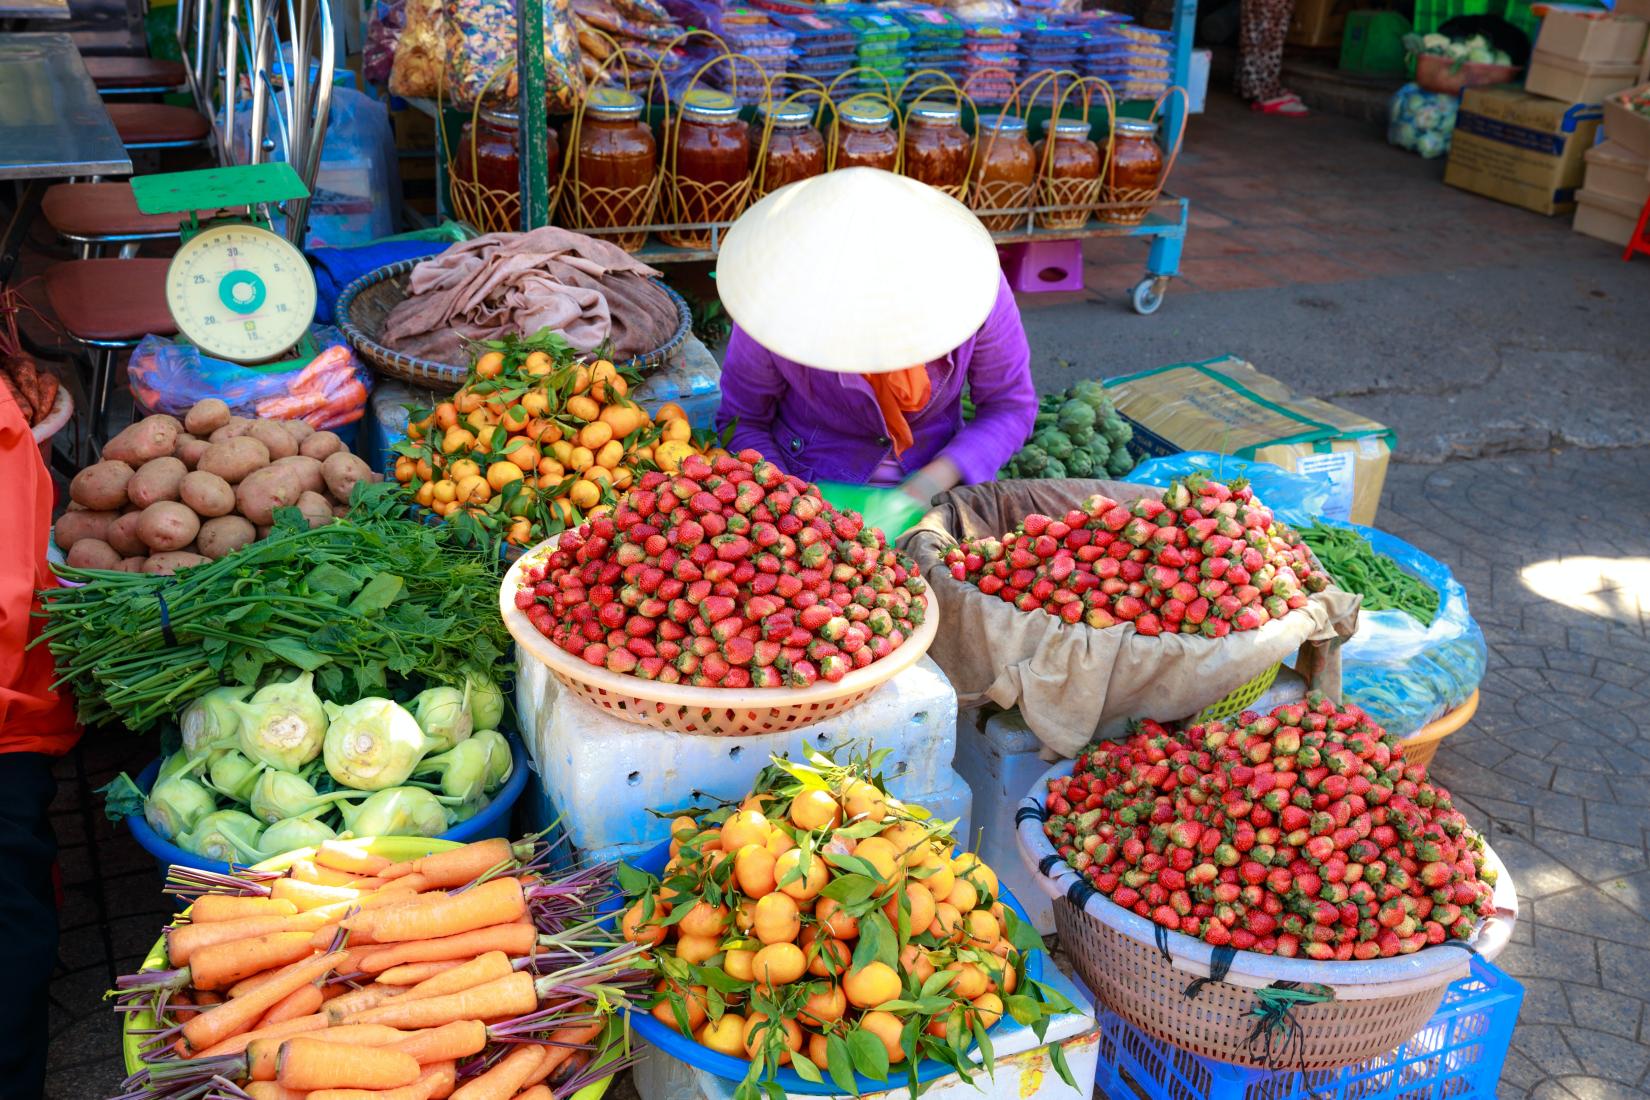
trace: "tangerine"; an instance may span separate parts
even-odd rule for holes
[[[716,1021],[707,1021],[699,1030],[696,1037],[701,1044],[721,1054],[737,1057],[745,1057],[744,1034],[746,1020],[740,1015],[729,1012]]]
[[[889,1064],[895,1064],[905,1060],[905,1052],[900,1042],[903,1025],[899,1018],[890,1013],[881,1011],[873,1011],[865,1014],[859,1021],[861,1029],[873,1035],[881,1041],[887,1052]]]
[[[765,945],[794,942],[801,930],[799,911],[796,901],[785,893],[771,892],[756,901],[753,914],[754,930],[758,939]]]
[[[857,1008],[867,1009],[899,997],[901,984],[898,974],[886,964],[879,961],[872,961],[864,966],[849,972],[843,980],[843,989],[849,1001]]]
[[[775,1025],[769,1023],[768,1017],[760,1013],[751,1013],[746,1022],[744,1036],[744,1047],[748,1056],[755,1060],[759,1050],[767,1046]],[[802,1049],[802,1030],[795,1020],[783,1018],[778,1023],[783,1033],[783,1047],[777,1060],[780,1065],[788,1064],[791,1059],[791,1053]]]
[[[681,935],[677,941],[676,950],[677,957],[693,965],[703,964],[720,951],[718,938],[687,935]]]
[[[848,785],[843,795],[843,805],[848,818],[854,820],[862,819],[878,822],[884,821],[888,813],[887,796],[872,784],[864,780],[856,780]]]
[[[789,813],[790,819],[797,828],[812,832],[834,828],[841,822],[841,808],[829,792],[817,789],[808,789],[797,795],[792,801]]]
[[[802,853],[800,849],[792,849],[779,856],[775,869],[779,890],[800,902],[814,899],[829,882],[830,875],[822,859],[813,855],[805,874],[800,871]]]
[[[824,989],[816,989],[810,993],[798,1015],[801,1022],[811,1027],[824,1028],[829,1024],[842,1019],[847,1009],[847,999],[840,986],[829,983]]]
[[[738,849],[735,857],[734,872],[739,888],[749,897],[761,899],[776,892],[777,886],[775,869],[778,858],[760,843],[748,843]]]
[[[729,909],[723,905],[713,906],[702,900],[695,903],[677,924],[681,935],[711,938],[720,936],[727,927],[729,920]]]
[[[754,977],[753,962],[756,952],[746,949],[730,949],[724,953],[723,970],[730,976],[740,981],[751,981]]]
[[[644,924],[644,903],[639,901],[627,910],[621,922],[621,931],[627,941],[655,947],[665,939],[668,930],[659,923],[670,915],[670,907],[662,903],[655,903],[652,913]]]
[[[729,852],[737,852],[747,844],[764,845],[773,827],[759,810],[745,810],[741,809],[728,818],[721,828],[720,838],[723,849]]]
[[[822,898],[816,903],[815,916],[834,938],[848,940],[857,938],[859,931],[858,920],[844,911],[840,902],[830,898]]]
[[[789,984],[801,978],[806,970],[806,959],[801,949],[794,943],[783,942],[766,945],[759,950],[752,961],[752,968],[759,986],[766,988]],[[678,946],[678,957],[682,953]]]

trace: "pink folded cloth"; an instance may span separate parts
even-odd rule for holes
[[[675,303],[653,279],[661,274],[611,243],[554,226],[528,232],[488,234],[456,245],[416,266],[410,274],[408,297],[389,312],[380,339],[387,346],[408,355],[446,364],[462,364],[470,358],[465,341],[495,339],[511,334],[531,336],[547,328],[562,334],[577,351],[589,353],[610,341],[610,354],[619,361],[656,350],[670,339],[680,322]]]

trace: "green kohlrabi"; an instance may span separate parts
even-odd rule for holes
[[[473,735],[472,740],[483,742],[489,746],[487,777],[485,788],[488,793],[492,793],[507,782],[513,771],[513,755],[508,740],[498,730],[484,729]]]
[[[428,751],[439,746],[437,739],[426,735],[413,715],[391,699],[370,697],[342,707],[327,702],[325,708],[330,720],[324,742],[324,759],[327,770],[339,784],[359,790],[377,791],[402,785]]]
[[[310,818],[294,817],[275,822],[265,829],[260,840],[260,847],[268,858],[299,849],[313,847],[336,836],[334,830],[322,822]]]
[[[193,829],[204,818],[215,810],[216,802],[211,792],[194,780],[178,774],[157,780],[145,801],[144,816],[149,825],[163,838],[169,840]]]
[[[489,730],[496,729],[504,714],[506,703],[505,697],[495,682],[484,674],[473,670],[466,674],[471,712],[474,728],[478,730]]]
[[[157,779],[163,779],[174,776],[187,776],[199,771],[203,762],[198,759],[192,759],[183,752],[175,752],[162,758],[158,771]]]
[[[475,803],[486,794],[491,750],[490,743],[478,737],[473,737],[462,742],[446,752],[425,758],[416,771],[422,777],[429,777],[444,796],[462,803]]]
[[[275,769],[267,769],[260,774],[254,784],[248,801],[252,815],[267,823],[274,823],[289,818],[314,815],[346,796],[349,791],[323,796],[304,777]]]
[[[247,801],[263,766],[254,762],[239,752],[231,749],[214,755],[207,770],[208,785],[226,798],[239,802]]]
[[[238,810],[218,810],[200,819],[194,828],[178,837],[177,843],[186,850],[207,858],[225,862],[250,863],[266,858],[260,840],[264,825],[250,815]]]
[[[216,688],[200,696],[185,708],[179,719],[183,745],[183,752],[189,759],[193,760],[218,749],[235,747],[242,720],[232,704],[244,702],[253,689],[248,686]]]
[[[321,700],[314,691],[312,673],[304,672],[292,681],[267,685],[254,694],[249,702],[231,704],[241,720],[239,739],[241,750],[247,757],[290,772],[295,772],[319,753],[327,728],[327,716]]]
[[[422,692],[412,701],[412,711],[419,725],[432,742],[431,748],[435,751],[444,751],[468,738],[475,727],[467,692],[450,687],[433,687]]]
[[[448,827],[448,815],[438,798],[429,791],[413,787],[395,787],[376,792],[357,805],[344,801],[340,806],[348,834],[359,837],[380,836],[436,836]]]

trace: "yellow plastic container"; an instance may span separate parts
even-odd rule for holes
[[[1473,716],[1479,703],[1479,691],[1475,690],[1462,705],[1446,713],[1401,742],[1405,750],[1405,757],[1410,762],[1430,766],[1443,738],[1463,727]]]

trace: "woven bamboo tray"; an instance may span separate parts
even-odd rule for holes
[[[1479,704],[1479,691],[1475,689],[1464,703],[1434,720],[1401,741],[1407,760],[1412,763],[1430,766],[1444,738],[1463,727],[1474,715]]]
[[[467,366],[444,364],[403,354],[378,342],[388,313],[407,298],[407,285],[411,271],[423,258],[400,261],[374,270],[349,284],[340,295],[334,310],[341,329],[356,352],[382,374],[428,389],[450,392],[461,386],[468,372]],[[676,306],[679,326],[663,346],[618,365],[645,371],[665,364],[691,333],[692,312],[684,299],[661,280],[654,280]]]
[[[1151,1036],[1206,1057],[1253,1068],[1310,1071],[1336,1069],[1391,1052],[1411,1038],[1432,1017],[1450,983],[1469,973],[1471,953],[1459,946],[1440,945],[1383,960],[1323,962],[1237,951],[1222,981],[1209,978],[1215,950],[1201,940],[1165,930],[1093,890],[1057,853],[1043,831],[1047,782],[1070,771],[1071,761],[1062,761],[1042,776],[1021,804],[1016,816],[1020,855],[1035,881],[1052,898],[1060,942],[1084,981],[1106,1007]],[[1261,991],[1280,983],[1326,987],[1333,1000],[1296,1005],[1290,1012],[1299,1032],[1268,1049],[1256,1030]],[[1471,951],[1491,962],[1508,942],[1517,917],[1517,897],[1510,874],[1486,845],[1486,865],[1498,872],[1493,914],[1481,922],[1470,943]]]
[[[500,611],[519,652],[543,663],[563,688],[619,719],[640,725],[701,736],[753,736],[793,730],[814,724],[862,702],[881,685],[917,663],[926,654],[938,629],[937,607],[930,592],[924,592],[927,610],[924,622],[888,657],[850,672],[834,684],[822,680],[804,689],[727,689],[665,684],[593,667],[540,633],[514,601],[523,573],[555,550],[559,534],[532,548],[510,567],[500,588]]]

